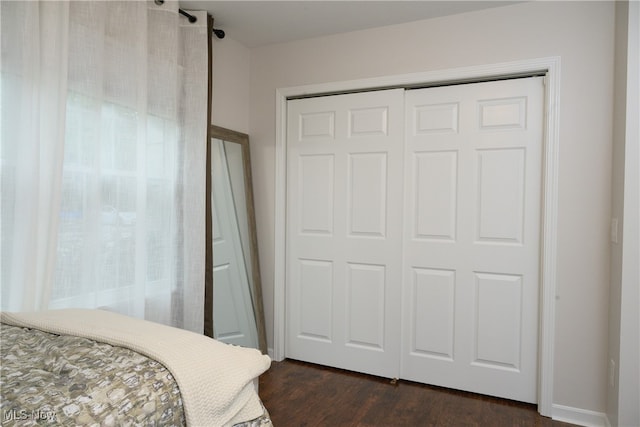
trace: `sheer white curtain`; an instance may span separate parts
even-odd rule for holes
[[[1,304],[3,310],[34,310],[69,307],[103,308],[200,332],[203,327],[205,224],[205,156],[207,127],[208,35],[206,13],[197,12],[198,22],[192,23],[179,15],[177,1],[157,5],[152,1],[1,1],[0,6],[2,40],[1,85],[1,242]]]

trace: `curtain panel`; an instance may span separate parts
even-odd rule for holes
[[[1,127],[1,304],[3,310],[26,311],[68,307],[102,308],[199,332],[203,330],[206,140],[208,124],[208,40],[206,12],[192,12],[199,19],[193,24],[179,14],[175,0],[157,6],[153,1],[1,1],[2,56],[0,65]]]

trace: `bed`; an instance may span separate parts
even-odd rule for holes
[[[28,313],[0,313],[0,356],[0,408],[2,412],[2,425],[161,426],[205,426],[272,427],[269,416],[258,396],[255,384],[259,376],[269,368],[271,359],[257,350],[228,345],[199,334],[102,310],[67,309]]]

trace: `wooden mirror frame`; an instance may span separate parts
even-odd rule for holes
[[[205,254],[206,260],[205,280],[204,331],[205,335],[213,337],[213,269],[214,265],[213,261],[212,180],[211,165],[212,139],[218,139],[239,144],[242,150],[247,216],[250,243],[251,269],[252,273],[250,290],[258,337],[258,345],[261,352],[267,354],[266,334],[258,251],[257,236],[250,156],[249,135],[217,126],[211,124],[207,146],[206,202],[206,250]]]

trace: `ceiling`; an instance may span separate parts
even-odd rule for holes
[[[450,0],[446,1],[420,0],[407,1],[403,0],[372,1],[366,0],[323,0],[274,1],[266,0],[251,1],[239,0],[230,1],[214,0],[179,0],[180,8],[195,10],[207,10],[214,18],[214,27],[224,30],[229,37],[250,48],[290,41],[402,23],[456,14],[517,3],[519,1],[488,1],[474,0],[470,1]]]

